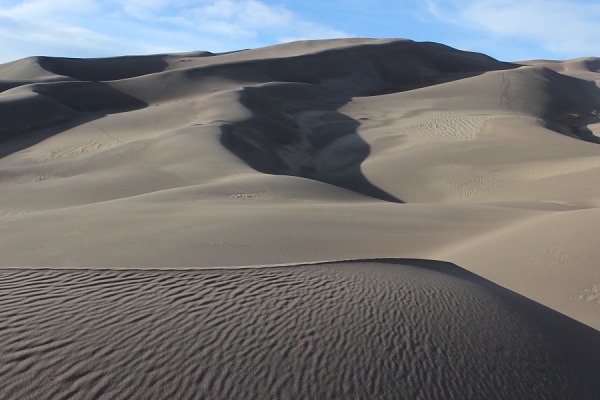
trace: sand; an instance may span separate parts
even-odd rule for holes
[[[169,271],[3,270],[0,288],[7,296],[0,298],[0,373],[5,383],[0,390],[2,398],[99,398],[114,399],[153,398],[354,399],[562,399],[593,398],[600,389],[597,372],[600,367],[600,337],[597,331],[452,265],[442,263],[366,261],[261,269]]]
[[[506,62],[437,44],[398,39],[347,39],[299,42],[223,54],[205,52],[98,59],[35,57],[0,65],[0,265],[9,285],[1,288],[2,309],[21,330],[5,323],[2,342],[9,341],[0,361],[6,396],[35,397],[52,390],[53,396],[126,397],[127,384],[150,396],[268,397],[475,398],[533,398],[581,398],[599,388],[589,376],[598,366],[585,357],[584,346],[599,360],[600,298],[600,115],[600,58]],[[457,290],[456,308],[444,303],[444,291],[434,284],[426,308],[400,316],[401,292],[416,302],[431,281],[411,281],[413,273],[432,274]],[[193,328],[190,321],[210,320],[217,306],[229,339],[208,345],[214,357],[230,360],[221,370],[202,357],[204,345],[192,339],[216,332],[210,324]],[[333,321],[317,313],[330,311],[350,316],[353,322],[328,322],[306,340],[310,356],[298,350],[300,316]],[[425,336],[445,314],[450,329],[473,325],[463,338]],[[202,292],[187,304],[198,313],[169,317],[179,292]],[[411,333],[392,329],[365,307],[382,300],[387,319],[400,318]],[[256,320],[241,332],[238,301],[247,301],[252,313],[283,322]],[[348,293],[318,286],[332,273]],[[292,296],[317,295],[284,310],[286,291]],[[172,333],[160,351],[146,344],[162,340],[160,326]],[[516,365],[540,365],[517,377],[509,375]],[[240,299],[225,296],[238,286],[246,290]],[[115,365],[136,365],[135,372],[119,373]],[[306,366],[320,353],[323,370]],[[435,355],[442,343],[457,347],[451,352]],[[208,278],[233,289],[209,289]],[[150,371],[177,378],[146,378]],[[73,333],[94,330],[94,340]],[[287,356],[303,367],[290,371]],[[96,291],[107,290],[101,302],[95,303]],[[436,346],[422,350],[426,340],[435,340]],[[119,349],[102,351],[112,340]],[[405,348],[414,364],[399,355]],[[472,290],[484,297],[467,300]],[[265,290],[254,288],[264,278]],[[206,309],[200,298],[214,302]],[[50,372],[59,363],[64,372]],[[104,278],[118,287],[103,286]],[[541,384],[547,391],[535,396]]]

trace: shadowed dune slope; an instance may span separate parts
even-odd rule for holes
[[[600,326],[600,252],[592,239],[599,236],[600,178],[600,59],[592,57],[563,61],[500,62],[482,54],[460,51],[440,44],[399,39],[344,39],[320,41],[304,41],[222,54],[201,52],[92,59],[35,57],[0,65],[0,220],[2,235],[0,265],[15,267],[110,268],[197,268],[291,264],[369,258],[421,258],[449,261],[598,329]]]
[[[600,333],[542,306],[449,264],[423,261],[394,261],[390,260],[337,263],[281,268],[201,271],[134,271],[2,270],[0,284],[0,372],[2,397],[23,399],[54,398],[140,399],[144,398],[279,399],[285,398],[406,399],[592,399],[600,389],[597,373],[600,363]]]

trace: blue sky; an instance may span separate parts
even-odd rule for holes
[[[35,55],[86,57],[206,50],[217,52],[259,47],[295,40],[346,37],[395,37],[443,43],[460,49],[483,52],[501,60],[512,61],[530,59],[565,59],[586,56],[600,56],[600,0],[417,0],[413,1],[393,0],[68,0],[0,0],[0,63]]]

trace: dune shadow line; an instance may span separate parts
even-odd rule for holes
[[[482,54],[463,52],[436,44],[405,41],[374,45],[365,45],[296,57],[248,61],[227,67],[242,76],[248,76],[251,70],[255,85],[243,87],[239,100],[252,114],[252,118],[227,124],[222,127],[221,141],[224,146],[254,169],[263,173],[304,177],[350,190],[373,198],[396,203],[404,201],[371,183],[361,170],[361,166],[371,153],[370,145],[361,138],[357,131],[360,122],[337,111],[356,97],[383,95],[417,89],[472,77],[489,71],[513,69],[519,65],[500,62]],[[390,171],[391,175],[402,171]]]
[[[168,66],[163,56],[131,56],[108,58],[87,59],[48,57],[36,57],[35,61],[40,68],[56,75],[56,78],[49,81],[40,81],[35,79],[18,81],[0,79],[0,92],[16,89],[13,93],[3,93],[4,98],[0,102],[0,158],[25,149],[62,132],[104,117],[110,114],[126,112],[145,108],[149,105],[144,101],[115,89],[108,81],[124,79],[162,71]]]
[[[32,91],[31,95],[5,103],[0,108],[0,144],[0,158],[25,149],[62,132],[104,117],[111,114],[137,110],[149,106],[146,102],[119,91],[104,82],[78,82],[57,82],[32,85]],[[110,134],[103,130],[109,137]]]
[[[326,183],[382,200],[397,203],[403,203],[398,198],[372,184],[361,171],[360,166],[370,153],[370,147],[357,133],[359,122],[337,111],[341,107],[349,102],[351,98],[337,94],[326,88],[306,83],[274,83],[265,85],[244,88],[240,97],[241,103],[252,112],[252,118],[239,122],[227,124],[222,127],[221,141],[224,146],[254,169],[267,174],[296,176]]]

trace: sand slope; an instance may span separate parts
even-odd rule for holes
[[[232,270],[165,271],[3,270],[0,275],[0,355],[1,397],[25,399],[54,398],[140,399],[144,398],[281,399],[331,398],[360,399],[573,399],[594,398],[600,389],[597,372],[600,367],[600,336],[597,331],[449,264],[413,261],[366,261],[294,267]]]

